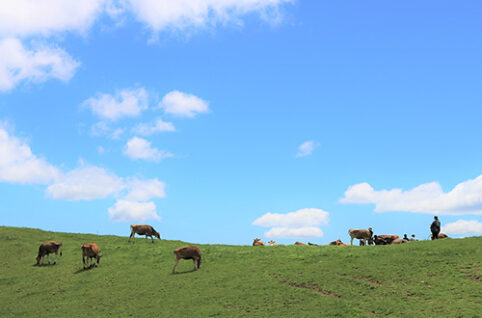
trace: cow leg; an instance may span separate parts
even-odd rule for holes
[[[48,255],[48,264],[50,264],[50,253],[46,254]]]
[[[58,251],[56,251],[55,254],[56,258],[55,256],[54,266],[55,265],[58,259]]]
[[[193,258],[194,270],[195,272],[197,269],[196,260],[197,259]]]
[[[150,237],[152,241],[153,244],[154,242],[154,240],[151,234]]]
[[[351,245],[353,245],[353,241],[354,237],[351,237]]]
[[[172,272],[172,273],[176,273],[177,271],[177,267],[179,260],[176,256],[175,264]]]

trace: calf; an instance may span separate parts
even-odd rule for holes
[[[260,240],[259,238],[255,238],[252,245],[255,246],[266,246],[266,243],[265,243],[261,241]]]
[[[86,269],[86,264],[91,263],[89,267],[89,268],[93,266],[97,266],[100,262],[101,255],[99,253],[99,249],[97,244],[95,243],[90,243],[86,244],[83,244],[81,248],[82,250],[82,259],[84,266],[83,268]],[[95,257],[95,261],[93,260]]]
[[[192,259],[194,264],[194,270],[198,270],[200,268],[201,260],[201,255],[200,250],[198,247],[194,246],[188,246],[184,247],[178,248],[174,250],[174,253],[176,257],[175,264],[172,272],[175,273],[177,272],[177,268],[179,260],[182,259]]]
[[[48,257],[48,264],[50,264],[50,255],[51,253],[55,253],[56,257],[54,263],[52,264],[56,264],[58,258],[59,250],[60,252],[60,256],[62,256],[62,244],[61,242],[53,241],[43,242],[39,247],[38,255],[36,258],[37,261],[37,265],[40,265],[40,260],[42,260],[42,265],[44,262],[44,256],[47,255]]]
[[[269,246],[276,246],[279,244],[274,243],[276,242],[272,240],[268,242]]]
[[[360,229],[349,229],[348,233],[349,233],[351,240],[351,245],[353,245],[353,239],[355,238],[361,240],[367,240],[369,245],[372,245],[373,243],[373,237],[372,239],[373,232],[371,227],[369,227],[368,230]]]
[[[154,242],[152,235],[153,236],[158,237],[156,238],[160,239],[160,235],[152,226],[148,225],[139,225],[133,224],[129,227],[131,227],[131,233],[128,241],[129,243],[132,237],[135,243],[135,234],[141,235],[145,235],[146,239],[147,239],[148,235],[151,239],[153,244]]]

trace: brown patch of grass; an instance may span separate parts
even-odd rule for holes
[[[303,289],[308,289],[316,292],[323,295],[338,299],[341,299],[341,297],[331,292],[326,291],[314,286],[311,286],[303,284],[298,284],[291,282],[286,282],[282,281],[281,284],[283,284],[287,285],[291,287]]]

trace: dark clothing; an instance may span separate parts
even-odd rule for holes
[[[440,234],[441,225],[439,220],[434,220],[430,227],[430,228],[433,235],[433,239],[437,239],[438,237],[439,232]]]

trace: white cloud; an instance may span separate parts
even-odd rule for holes
[[[25,48],[23,44],[17,39],[11,38],[0,39],[0,91],[7,91],[12,89],[22,81],[42,82],[51,78],[55,78],[65,82],[71,79],[80,64],[76,61],[67,53],[60,48],[41,46],[31,49]]]
[[[145,201],[149,200],[153,198],[163,198],[166,196],[165,189],[165,183],[157,179],[158,178],[147,180],[140,180],[136,178],[132,178],[128,180],[128,192],[124,199],[131,201]]]
[[[147,25],[152,31],[157,32],[164,30],[183,30],[197,28],[202,28],[219,24],[223,24],[234,23],[240,25],[241,23],[240,17],[249,13],[259,13],[263,18],[273,21],[279,21],[280,17],[279,8],[282,4],[292,2],[292,0],[178,0],[174,1],[168,0],[129,0],[130,8],[133,12],[136,18]]]
[[[264,233],[265,238],[319,238],[323,236],[323,233],[321,229],[317,227],[313,227],[291,228],[275,227]]]
[[[181,117],[194,117],[200,113],[205,113],[209,112],[208,102],[205,101],[196,96],[191,94],[187,94],[179,91],[171,91],[163,97],[162,101],[160,102],[159,107],[164,109],[165,113],[170,114]]]
[[[375,211],[379,212],[398,211],[447,215],[482,214],[482,175],[474,179],[462,182],[457,185],[449,192],[443,192],[439,183],[433,182],[420,185],[410,190],[404,191],[402,189],[382,190],[378,191],[373,189],[368,183],[361,183],[349,187],[340,201],[342,203],[365,204],[375,204]]]
[[[173,124],[169,122],[165,122],[161,119],[160,118],[155,121],[155,122],[148,124],[139,124],[132,129],[133,132],[140,135],[147,136],[160,132],[170,132],[175,131],[175,128]]]
[[[319,144],[318,142],[310,141],[306,141],[299,146],[298,151],[296,155],[296,157],[301,157],[309,155],[311,155],[315,148],[316,148],[320,145]]]
[[[60,199],[73,201],[78,200],[89,200],[105,198],[121,191],[125,186],[122,179],[100,167],[92,166],[85,166],[70,171],[59,178],[56,182],[49,186],[46,190],[47,195],[54,199]]]
[[[449,223],[443,226],[441,232],[448,234],[452,234],[456,235],[463,234],[461,235],[471,234],[482,235],[482,223],[475,220],[458,220],[458,221],[451,223]]]
[[[124,133],[124,129],[120,128],[116,127],[118,128],[113,127],[109,124],[107,122],[101,121],[102,122],[98,122],[91,126],[90,133],[94,136],[105,136],[112,139],[119,139],[122,134]]]
[[[137,89],[126,89],[116,92],[115,95],[105,94],[99,94],[95,97],[90,98],[83,102],[83,106],[91,109],[93,113],[101,118],[113,121],[123,117],[135,117],[148,108],[148,92],[143,88],[139,88]]]
[[[106,0],[88,0],[76,1],[54,0],[16,0],[14,1],[0,1],[0,36],[24,36],[39,35],[48,36],[53,33],[65,31],[72,31],[83,32],[91,26],[96,18],[102,11]]]
[[[44,159],[40,158],[33,154],[27,143],[11,135],[4,129],[0,126],[0,182],[21,183],[47,184],[58,177],[59,173],[58,169],[51,165]]]
[[[143,222],[149,219],[152,219],[160,221],[161,220],[160,216],[156,213],[156,205],[152,202],[139,202],[124,200],[118,200],[112,208],[111,206],[108,210],[109,215],[111,220],[116,222],[123,221],[132,221]]]
[[[124,150],[124,154],[128,157],[135,160],[140,159],[149,161],[158,162],[166,158],[173,157],[174,155],[166,151],[151,147],[151,142],[148,141],[142,138],[137,137],[133,137],[128,141]]]
[[[329,213],[320,209],[312,208],[307,208],[285,214],[271,213],[269,212],[254,221],[253,225],[273,228],[264,233],[265,237],[270,238],[282,238],[305,237],[322,237],[323,233],[318,226],[323,225],[327,225],[329,220]]]

